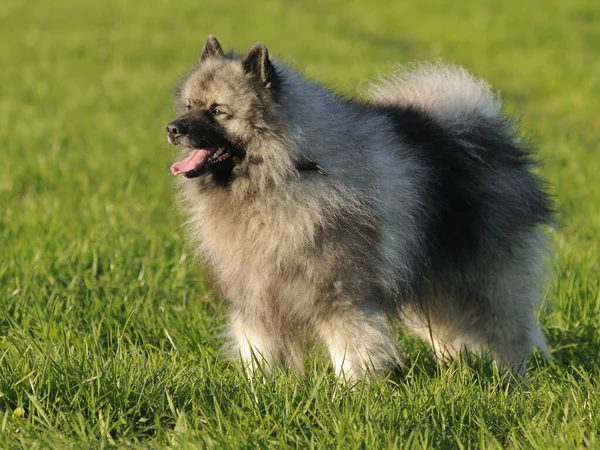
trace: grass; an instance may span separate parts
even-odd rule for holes
[[[240,0],[167,2],[118,0],[100,2],[3,0],[0,4],[0,209],[0,448],[220,447],[251,448],[592,448],[600,446],[599,326],[600,322],[600,185],[598,181],[600,132],[600,6],[586,0],[481,2],[435,0],[430,2],[288,1],[267,0],[252,6]],[[399,62],[439,58],[463,64],[501,90],[507,111],[517,113],[546,161],[543,174],[551,183],[560,209],[558,229],[551,234],[556,252],[546,308],[540,315],[556,361],[530,360],[531,392],[508,391],[494,368],[477,359],[469,364],[437,365],[423,344],[402,336],[409,356],[409,373],[403,381],[376,380],[351,390],[337,384],[323,357],[311,359],[305,379],[284,371],[265,383],[247,380],[237,366],[218,357],[225,312],[184,243],[168,169],[174,155],[165,143],[164,126],[172,117],[170,94],[181,75],[191,66],[207,34],[215,33],[225,44],[242,50],[258,39],[314,77],[354,96],[358,85]]]

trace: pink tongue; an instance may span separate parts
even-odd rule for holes
[[[183,160],[179,161],[175,163],[170,167],[171,171],[174,175],[178,175],[182,173],[186,173],[196,169],[200,167],[204,164],[206,160],[214,151],[211,149],[194,149],[188,157]]]

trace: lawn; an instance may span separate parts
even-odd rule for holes
[[[265,0],[253,5],[241,0],[165,2],[161,1],[1,0],[0,11],[0,448],[205,448],[600,448],[600,175],[600,3],[583,0],[385,2]],[[309,75],[351,96],[360,96],[367,80],[402,62],[437,58],[461,64],[489,81],[504,96],[506,111],[517,115],[527,136],[537,145],[559,209],[557,229],[549,231],[554,251],[541,321],[555,359],[551,363],[534,354],[529,363],[530,392],[509,389],[491,365],[481,360],[445,365],[437,364],[424,344],[400,334],[408,355],[408,375],[399,382],[381,379],[349,389],[338,384],[321,353],[309,361],[304,379],[285,370],[263,383],[247,379],[237,366],[222,359],[219,352],[226,312],[185,243],[169,170],[175,152],[166,144],[164,126],[173,116],[171,94],[180,76],[192,66],[205,38],[212,32],[226,45],[242,50],[258,40]]]

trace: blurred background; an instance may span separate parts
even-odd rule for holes
[[[519,117],[525,136],[537,145],[546,164],[541,168],[559,205],[559,227],[550,233],[557,253],[552,263],[555,275],[547,289],[550,310],[541,319],[557,359],[595,371],[600,342],[597,331],[600,321],[600,179],[600,3],[587,0],[428,1],[286,0],[194,0],[166,1],[2,0],[0,4],[0,312],[0,388],[5,404],[14,409],[28,386],[16,383],[48,357],[47,343],[56,342],[57,371],[44,375],[48,387],[77,371],[61,372],[62,358],[89,338],[103,343],[109,362],[118,337],[160,349],[171,349],[171,343],[186,355],[216,353],[220,341],[214,337],[224,318],[224,308],[209,300],[214,297],[202,271],[192,261],[181,231],[183,219],[175,202],[169,166],[176,156],[165,140],[164,126],[173,118],[171,95],[181,76],[193,66],[208,34],[215,34],[224,46],[244,51],[257,40],[264,42],[273,54],[346,95],[360,97],[365,82],[403,62],[438,59],[460,64],[491,83],[503,96],[506,111]]]

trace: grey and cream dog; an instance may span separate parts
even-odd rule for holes
[[[301,369],[303,355],[314,337],[326,345],[337,374],[350,382],[368,374],[393,371],[402,365],[402,354],[391,327],[394,320],[429,342],[440,359],[454,358],[463,350],[488,352],[499,365],[524,375],[526,360],[533,347],[549,352],[534,312],[540,302],[544,268],[545,234],[539,227],[552,221],[552,205],[541,180],[531,171],[537,163],[508,118],[502,116],[500,101],[487,84],[461,68],[435,63],[402,69],[371,85],[368,101],[348,100],[311,81],[269,55],[264,44],[256,42],[245,55],[224,51],[215,37],[209,36],[193,71],[184,78],[175,96],[179,117],[167,126],[168,141],[182,149],[181,159],[170,168],[178,178],[182,200],[189,215],[188,230],[194,247],[204,260],[231,312],[228,332],[232,348],[250,371],[260,365],[267,372],[280,363]]]

